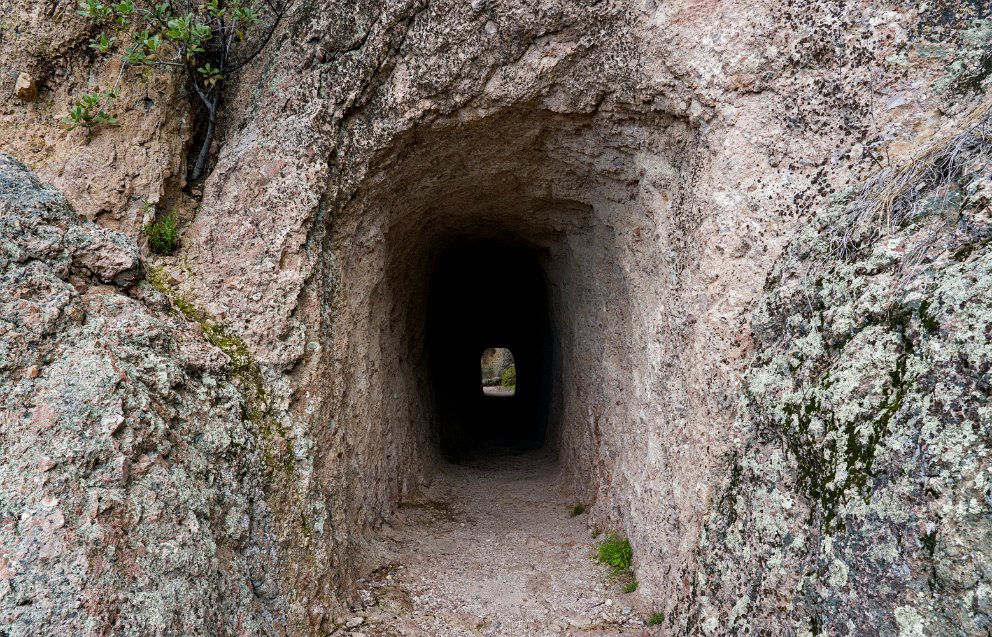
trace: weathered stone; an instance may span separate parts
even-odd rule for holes
[[[213,377],[181,366],[176,341],[191,330],[185,320],[153,310],[113,286],[95,285],[82,296],[68,283],[69,271],[118,286],[132,286],[139,271],[135,244],[118,233],[80,220],[61,195],[41,185],[21,163],[0,155],[0,453],[0,627],[10,636],[128,634],[155,635],[199,634],[208,625],[230,634],[266,635],[282,609],[251,594],[253,580],[264,586],[269,577],[265,549],[273,545],[268,512],[262,497],[265,477],[261,455],[265,443],[257,424],[245,418],[247,405],[225,369]],[[140,284],[145,296],[161,295],[145,282]]]
[[[723,614],[734,608],[733,630],[754,633],[830,634],[869,625],[876,634],[962,635],[979,633],[992,623],[987,578],[990,574],[989,469],[992,458],[992,421],[988,407],[989,371],[992,367],[992,217],[981,190],[952,223],[932,207],[932,198],[947,190],[947,180],[983,185],[992,149],[988,139],[967,132],[937,142],[901,173],[882,173],[878,187],[847,194],[803,230],[774,269],[754,317],[763,326],[752,366],[744,376],[743,401],[735,431],[739,444],[699,545],[702,570],[689,599],[695,625],[724,625]],[[878,231],[888,210],[897,227],[891,234]],[[939,181],[927,176],[930,164],[948,168]],[[988,109],[983,107],[977,131],[989,126]],[[884,216],[858,214],[877,205]],[[844,237],[864,237],[845,246]]]
[[[27,102],[32,102],[36,100],[38,96],[38,88],[34,79],[28,73],[20,72],[15,83],[15,93],[20,100]]]
[[[0,21],[4,35],[0,42],[0,56],[5,70],[14,69],[45,89],[27,110],[12,77],[7,74],[8,87],[0,97],[0,152],[11,154],[34,168],[41,179],[59,189],[79,214],[138,239],[142,224],[143,201],[163,201],[171,208],[191,205],[180,190],[185,186],[186,149],[190,135],[190,105],[177,80],[177,74],[129,72],[122,79],[121,94],[111,109],[120,124],[100,128],[86,144],[83,134],[69,132],[63,120],[83,92],[113,87],[120,71],[118,56],[95,57],[88,45],[94,35],[92,22],[75,14],[75,9],[38,4],[33,0],[10,0],[0,5]]]

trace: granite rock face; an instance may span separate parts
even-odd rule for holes
[[[215,349],[221,361],[210,364],[210,352],[184,361],[176,344],[185,338],[204,341],[191,324],[170,313],[172,301],[141,278],[137,246],[124,235],[81,220],[62,195],[39,183],[29,170],[8,156],[0,156],[0,451],[0,633],[13,637],[56,634],[91,635],[270,634],[281,613],[268,575],[269,513],[262,495],[265,475],[255,424],[246,417],[247,403],[229,378],[230,360]]]
[[[0,103],[0,143],[71,197],[86,224],[20,166],[4,160],[3,255],[3,438],[0,608],[17,633],[326,635],[354,576],[366,566],[365,541],[404,499],[423,489],[441,456],[423,334],[432,267],[449,244],[466,238],[510,237],[540,258],[557,333],[550,445],[577,500],[588,502],[593,523],[631,538],[640,594],[667,617],[661,630],[676,634],[836,632],[877,624],[880,634],[957,634],[984,630],[985,480],[985,331],[983,279],[987,165],[977,124],[989,83],[988,6],[974,1],[697,0],[639,1],[299,0],[257,63],[229,82],[214,165],[195,207],[182,177],[192,118],[176,77],[131,75],[114,127],[85,144],[56,123],[72,93],[115,76],[114,63],[80,54],[89,32],[64,3],[15,2],[0,12],[16,28],[0,34],[0,57],[10,81]],[[135,246],[148,199],[164,211],[177,201],[185,223],[180,254],[139,264]],[[963,164],[951,178],[918,172],[949,153]],[[36,101],[17,99],[14,79],[25,71],[39,83]]]
[[[992,122],[983,114],[960,134],[925,148],[912,164],[882,172],[863,189],[844,192],[795,239],[773,271],[751,321],[757,345],[752,366],[744,376],[742,406],[734,431],[742,442],[699,544],[702,568],[692,587],[695,628],[708,635],[726,631],[786,634],[856,634],[869,625],[880,635],[979,635],[992,627],[992,555],[989,548],[992,458],[992,412],[988,401],[992,364],[992,162]]]

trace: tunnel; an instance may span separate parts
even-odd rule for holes
[[[419,490],[445,462],[473,460],[539,450],[562,471],[563,479],[583,500],[594,501],[613,462],[599,460],[634,453],[614,432],[642,415],[629,415],[621,396],[633,388],[632,342],[649,334],[633,329],[629,271],[644,264],[627,247],[651,222],[636,210],[637,169],[627,153],[609,151],[603,158],[574,152],[574,145],[603,148],[601,140],[611,133],[592,120],[562,117],[546,111],[506,112],[474,123],[411,132],[374,165],[347,206],[333,214],[332,259],[328,259],[328,315],[324,369],[341,369],[333,387],[320,388],[335,424],[328,436],[340,436],[349,450],[347,469],[329,461],[328,469],[356,477],[356,509],[377,509],[386,518],[393,502]],[[480,382],[480,356],[486,348],[509,348],[516,362],[517,384],[513,397],[486,396]]]
[[[547,277],[538,260],[538,248],[513,239],[475,239],[463,237],[450,242],[442,251],[430,279],[426,325],[427,352],[441,451],[448,460],[465,461],[484,456],[518,453],[543,447],[547,439],[557,372],[555,368],[555,336],[548,298]],[[480,383],[479,362],[483,351],[496,346],[511,350],[517,374],[515,393],[511,396],[486,396]]]
[[[692,138],[680,122],[661,113],[628,118],[600,112],[574,117],[538,107],[495,112],[469,122],[442,122],[402,134],[364,172],[336,177],[354,193],[342,207],[327,210],[329,232],[314,255],[316,270],[307,300],[320,328],[302,344],[314,357],[297,398],[302,409],[312,410],[325,424],[315,446],[336,451],[322,456],[315,473],[346,503],[337,524],[359,519],[371,528],[389,521],[400,503],[421,501],[434,479],[454,466],[488,472],[536,457],[559,476],[558,487],[592,508],[601,527],[621,529],[641,546],[650,546],[649,527],[663,523],[664,511],[648,503],[672,497],[660,476],[677,467],[690,473],[699,469],[697,441],[681,431],[698,380],[688,383],[677,373],[683,358],[699,356],[683,343],[706,299],[681,291],[693,275],[691,248],[680,225],[694,220],[666,216],[684,197],[680,169]],[[487,396],[480,381],[480,358],[487,348],[508,348],[515,359],[517,381],[514,396]],[[636,144],[643,126],[668,132]],[[342,550],[341,563],[351,563],[355,555]],[[645,462],[649,452],[658,454],[653,464]]]

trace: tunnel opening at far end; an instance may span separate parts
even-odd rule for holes
[[[496,397],[511,397],[515,395],[516,383],[516,366],[512,351],[506,348],[498,347],[490,347],[483,351],[480,361],[480,373],[483,393],[487,396]]]
[[[453,461],[465,461],[483,457],[518,453],[543,448],[548,436],[556,378],[554,333],[551,319],[547,279],[535,248],[512,240],[462,240],[451,243],[440,255],[430,281],[427,323],[427,347],[442,453]],[[497,348],[512,351],[514,392],[488,393],[480,382],[480,360],[484,362],[486,351]]]

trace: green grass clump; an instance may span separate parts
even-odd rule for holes
[[[636,579],[632,579],[624,585],[621,589],[623,593],[631,593],[637,590],[638,586]]]
[[[602,563],[610,566],[617,572],[629,569],[632,561],[632,549],[629,540],[620,538],[614,535],[610,535],[607,539],[600,543],[597,550],[597,560]]]
[[[586,505],[579,503],[574,505],[570,511],[570,516],[575,517],[582,514],[586,511]]]
[[[179,248],[179,234],[178,221],[174,214],[170,213],[153,223],[143,226],[143,232],[148,238],[150,250],[155,253],[161,255],[171,255]]]
[[[649,618],[646,622],[648,626],[660,625],[664,620],[664,614],[660,612],[654,612]]]

